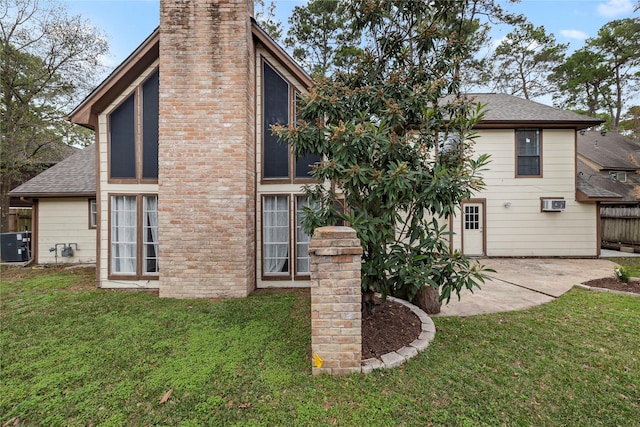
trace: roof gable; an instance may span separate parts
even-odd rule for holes
[[[68,115],[70,121],[95,130],[97,126],[97,115],[103,111],[145,70],[149,67],[159,58],[160,52],[159,40],[160,36],[160,29],[156,28],[152,34],[95,89]],[[280,46],[259,27],[252,17],[251,24],[253,38],[275,57],[294,76],[307,88],[311,87],[312,79]]]

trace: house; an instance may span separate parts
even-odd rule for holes
[[[478,136],[474,150],[478,153],[489,153],[491,162],[483,175],[486,188],[472,199],[463,202],[460,215],[450,221],[450,229],[456,233],[452,236],[452,246],[468,255],[504,257],[520,256],[525,257],[595,257],[599,255],[598,222],[597,204],[602,200],[600,193],[578,199],[577,193],[576,152],[578,131],[600,124],[600,120],[557,109],[546,105],[503,94],[474,94],[473,98],[485,106],[483,120],[475,126]]]
[[[600,208],[600,235],[603,246],[618,249],[622,246],[640,246],[640,144],[620,134],[603,131],[581,131],[578,135],[578,174],[581,185],[590,189],[594,192],[606,193],[609,197],[601,201]]]
[[[307,245],[309,238],[296,227],[297,213],[304,203],[299,184],[309,181],[309,159],[294,159],[290,150],[270,135],[269,126],[276,123],[286,124],[294,120],[296,94],[308,90],[312,79],[252,21],[253,0],[172,2],[161,0],[160,27],[70,114],[71,121],[96,130],[97,216],[97,279],[100,287],[157,288],[162,297],[244,297],[257,286],[304,286],[309,277]]]
[[[295,121],[296,94],[306,92],[312,83],[308,75],[254,23],[251,17],[253,0],[171,2],[161,0],[160,27],[69,115],[71,121],[95,130],[96,206],[96,272],[98,285],[107,288],[157,288],[161,297],[241,297],[258,287],[303,287],[309,284],[308,236],[300,229],[300,215],[305,202],[301,185],[312,182],[308,169],[319,159],[309,156],[298,159],[268,131],[271,123],[287,124]],[[484,119],[478,126],[477,151],[492,153],[491,171],[484,172],[487,189],[462,205],[462,215],[450,220],[451,245],[470,255],[503,256],[560,256],[593,257],[598,256],[597,215],[598,196],[576,200],[576,133],[601,121],[506,95],[482,94],[475,97],[488,106]]]
[[[96,229],[97,223],[96,196],[95,149],[93,145],[80,150],[9,192],[11,198],[18,198],[32,205],[32,258],[36,263],[50,264],[91,263],[96,261]]]

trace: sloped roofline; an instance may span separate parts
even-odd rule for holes
[[[159,27],[157,27],[115,70],[70,113],[67,118],[72,122],[94,130],[97,126],[97,115],[115,100],[119,94],[129,86],[139,75],[159,58]],[[253,37],[257,41],[298,79],[305,87],[310,88],[313,83],[312,79],[274,40],[261,29],[255,20],[251,17],[251,28]]]

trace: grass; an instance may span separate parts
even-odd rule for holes
[[[307,292],[262,294],[243,299],[221,301],[160,299],[151,294],[94,289],[92,270],[50,270],[2,269],[0,342],[2,349],[0,424],[10,421],[24,425],[160,425],[183,426],[210,425],[330,425],[563,426],[640,426],[640,298],[574,289],[554,302],[526,311],[459,318],[434,318],[438,333],[428,350],[397,369],[342,377],[311,376],[309,302]],[[159,401],[171,389],[171,395],[164,404]]]

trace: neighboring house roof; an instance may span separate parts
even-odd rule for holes
[[[48,197],[83,196],[95,196],[96,190],[95,146],[91,145],[46,170],[30,180],[10,191],[9,195],[13,197],[41,198]]]
[[[159,28],[156,28],[150,36],[128,57],[94,90],[71,112],[68,117],[71,122],[96,130],[97,122],[97,115],[116,99],[139,75],[159,58],[159,45],[160,35]],[[260,27],[252,17],[251,22],[251,31],[254,38],[271,54],[297,78],[307,87],[312,87],[312,78],[265,32]]]
[[[578,189],[589,198],[602,201],[614,201],[618,203],[640,203],[640,176],[638,172],[640,168],[640,144],[618,134],[607,132],[587,131],[578,133],[577,139],[578,159],[577,165],[578,179]],[[626,172],[626,182],[622,182],[617,179],[617,175],[611,175],[609,171],[617,171]],[[611,200],[609,193],[617,194],[618,198]]]
[[[487,93],[472,93],[465,96],[486,106],[484,110],[484,116],[476,128],[507,128],[515,125],[522,126],[553,128],[567,128],[584,129],[600,124],[604,120],[585,116],[507,94]]]
[[[640,170],[640,143],[636,142],[617,133],[593,131],[588,131],[578,134],[578,155],[593,163],[592,167],[596,167],[600,170],[608,170],[633,171]]]

